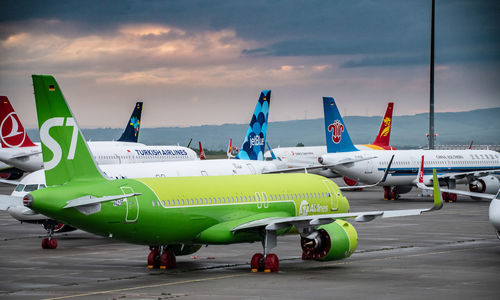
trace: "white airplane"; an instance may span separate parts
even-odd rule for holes
[[[247,175],[254,174],[260,174],[279,171],[276,163],[263,160],[271,91],[266,90],[261,93],[250,123],[247,133],[236,159],[199,160],[193,161],[136,163],[132,164],[128,163],[103,165],[99,166],[103,173],[110,178],[172,177],[189,176]],[[44,171],[40,170],[24,176],[10,196],[0,197],[0,210],[7,210],[10,215],[21,222],[40,223],[49,231],[62,232],[73,229],[35,212],[23,206],[22,201],[24,195],[34,190],[46,187]],[[65,141],[53,141],[57,144]],[[74,122],[77,131],[76,122]]]
[[[327,137],[328,153],[319,157],[319,162],[331,168],[338,173],[358,181],[368,184],[376,182],[384,171],[390,158],[394,155],[394,160],[386,180],[379,185],[384,186],[384,199],[397,199],[400,194],[409,192],[415,185],[421,156],[425,154],[426,160],[425,173],[430,174],[432,169],[436,169],[441,184],[447,185],[450,189],[454,189],[457,183],[469,184],[470,191],[484,193],[493,193],[500,188],[500,181],[490,174],[500,171],[500,153],[488,150],[399,150],[377,151],[359,151],[353,145],[333,98],[325,97],[324,102],[333,112],[333,118],[326,122],[335,127]],[[456,201],[456,194],[445,193],[446,200]]]
[[[497,238],[500,238],[500,189],[493,194],[472,192],[454,189],[440,189],[440,192],[444,193],[453,194],[458,194],[472,197],[474,199],[490,199],[491,201],[489,208],[489,220],[496,232]],[[426,190],[434,190],[434,187],[428,187],[426,184],[433,182],[433,178],[428,176],[424,176],[424,156],[422,156],[421,166],[419,170],[417,186],[421,189]]]
[[[177,161],[194,160],[198,159],[196,153],[192,150],[188,148],[179,146],[150,146],[137,142],[139,132],[142,107],[142,102],[137,102],[133,112],[122,135],[118,141],[100,141],[88,142],[89,147],[97,163],[101,164],[110,164],[133,163],[167,161]],[[21,172],[32,172],[42,169],[43,165],[40,144],[36,144],[31,141],[7,97],[0,95],[0,127],[2,147],[0,151],[0,161],[5,164],[10,166]],[[53,151],[59,152],[60,147],[55,144]],[[72,124],[66,124],[66,126],[72,126],[76,134],[76,127]],[[20,178],[20,176],[13,176],[8,179],[15,179]]]
[[[266,159],[270,159],[272,154],[288,168],[296,168],[298,169],[319,166],[318,159],[320,156],[327,153],[327,146],[307,146],[305,147],[280,147],[267,151],[265,154]],[[355,145],[356,149],[364,151],[367,150],[394,150],[395,148],[390,145],[390,137],[392,121],[393,108],[394,102],[389,102],[383,119],[381,123],[378,135],[372,144],[365,144]],[[309,172],[330,178],[339,177],[340,175],[336,173],[330,168],[317,168]],[[347,185],[352,186],[357,185],[356,181],[344,176],[344,180]],[[325,122],[331,118],[326,115],[332,113],[329,108],[324,107]],[[329,125],[324,124],[327,128]]]

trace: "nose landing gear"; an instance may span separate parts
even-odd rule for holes
[[[50,222],[50,221],[43,224],[48,236],[42,240],[42,249],[56,249],[58,245],[57,240],[53,237],[54,229],[56,228],[57,224],[58,223]]]

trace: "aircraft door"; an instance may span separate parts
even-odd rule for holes
[[[339,195],[334,194],[331,184],[332,183],[331,180],[322,180],[323,183],[327,189],[328,193],[330,197],[330,201],[331,211],[335,211],[338,210],[338,205],[339,201],[338,197]]]
[[[372,174],[373,172],[373,161],[371,160],[367,160],[365,161],[366,165],[365,170],[365,174]]]
[[[128,223],[132,223],[137,222],[139,213],[139,205],[138,200],[136,196],[135,196],[127,198],[123,200],[126,202],[126,211],[125,222]],[[130,187],[121,187],[123,194],[129,194],[134,193],[134,190]]]

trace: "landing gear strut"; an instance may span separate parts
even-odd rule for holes
[[[147,260],[149,269],[169,269],[176,268],[176,259],[174,251],[167,244],[162,246],[150,246],[150,253]]]
[[[49,221],[43,224],[48,236],[42,240],[42,244],[41,244],[43,249],[56,249],[58,245],[57,240],[53,237],[54,229],[57,227],[58,223]]]
[[[276,247],[277,243],[276,231],[272,230],[265,230],[265,236],[262,242],[264,250],[264,254],[262,253],[257,253],[253,255],[250,264],[252,272],[279,272],[279,259],[277,255],[269,252],[272,248]]]
[[[384,186],[384,200],[395,200],[399,199],[400,196],[398,191],[397,186],[393,187],[389,186]]]

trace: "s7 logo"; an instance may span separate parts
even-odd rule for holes
[[[60,144],[51,136],[49,132],[52,127],[73,127],[73,129],[70,146],[67,159],[69,160],[73,160],[75,155],[77,138],[78,136],[78,129],[75,122],[73,118],[55,117],[57,118],[51,118],[44,122],[40,128],[40,139],[43,145],[45,145],[53,154],[52,160],[45,162],[44,160],[44,169],[49,170],[57,166],[62,158],[62,150]]]

